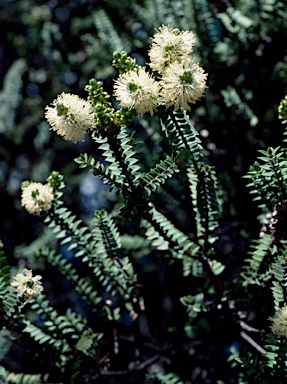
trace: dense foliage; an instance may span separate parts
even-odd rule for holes
[[[64,2],[24,1],[4,1],[0,11],[1,24],[6,33],[1,35],[0,148],[1,244],[0,267],[0,382],[8,383],[284,383],[286,375],[286,217],[286,150],[283,137],[287,116],[286,98],[287,88],[286,4],[274,0],[218,2],[203,0],[116,2],[70,1]],[[196,41],[191,54],[208,75],[204,96],[181,109],[162,92],[161,101],[145,108],[155,95],[131,106],[113,97],[114,81],[130,71],[139,74],[143,66],[150,72],[149,60],[150,38],[162,24],[194,33]],[[44,117],[45,107],[63,92],[77,94],[89,102],[93,109],[94,124],[82,143],[67,142],[50,130]],[[21,207],[21,193],[34,185],[26,180],[43,183],[48,203],[40,202],[35,211],[29,195],[23,204],[30,213],[41,213],[40,217],[30,214]],[[170,75],[154,71],[154,77],[163,89]],[[68,116],[63,96],[63,103],[55,103],[56,116]],[[122,90],[119,81],[117,98]],[[43,292],[39,276],[43,279]]]

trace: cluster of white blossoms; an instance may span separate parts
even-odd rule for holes
[[[22,190],[21,203],[23,207],[25,207],[28,212],[35,215],[39,215],[43,211],[47,211],[50,207],[50,205],[54,198],[53,189],[48,185],[43,185],[42,183],[34,182],[29,183],[25,182],[22,185]]]
[[[154,70],[160,73],[163,73],[167,67],[173,63],[183,61],[181,60],[190,55],[193,50],[193,47],[195,43],[195,36],[192,32],[188,31],[180,31],[177,29],[173,29],[167,26],[161,26],[153,37],[151,47],[149,53],[150,61],[150,67]]]
[[[32,271],[29,270],[25,268],[22,273],[18,273],[14,278],[14,281],[10,284],[16,288],[18,292],[18,296],[22,297],[22,296],[26,299],[30,298],[31,297],[35,294],[39,293],[43,291],[43,287],[41,281],[42,277],[40,275],[32,276]]]
[[[159,88],[157,82],[146,72],[144,68],[141,68],[137,71],[130,71],[121,75],[115,82],[114,89],[114,93],[117,98],[121,100],[121,106],[126,107],[130,109],[135,109],[139,115],[143,115],[144,113],[149,112],[152,116],[158,104],[159,96]]]
[[[52,107],[47,105],[46,109],[45,116],[52,129],[66,140],[75,142],[80,141],[84,141],[84,135],[93,126],[93,110],[91,105],[89,102],[82,99],[77,95],[66,93],[61,93],[52,103]]]
[[[270,319],[272,322],[271,331],[278,336],[281,337],[287,338],[287,306],[285,306],[281,308],[276,312],[274,317],[270,318]]]
[[[149,66],[160,75],[159,82],[146,72],[144,68],[132,70],[120,75],[118,79],[115,81],[114,94],[120,101],[121,105],[130,109],[135,109],[139,116],[148,111],[152,116],[158,105],[164,104],[168,108],[172,108],[176,111],[181,108],[185,110],[190,110],[190,104],[193,104],[202,97],[206,85],[207,75],[201,67],[195,63],[191,55],[195,41],[195,36],[192,32],[186,31],[181,31],[165,26],[161,26],[153,38],[149,53],[150,61]]]
[[[207,75],[199,65],[195,63],[193,59],[189,57],[185,57],[182,62],[176,62],[172,64],[166,69],[160,82],[162,87],[161,94],[167,107],[173,106],[175,111],[181,108],[185,110],[190,110],[189,102],[193,104],[199,99],[200,99],[204,92]]]
[[[159,105],[164,105],[168,108],[190,110],[190,104],[194,104],[203,94],[206,85],[207,75],[191,56],[195,42],[195,36],[192,32],[175,29],[163,25],[157,31],[153,38],[149,53],[150,60],[149,67],[154,73],[150,74],[147,70],[136,65],[132,69],[120,74],[114,85],[114,96],[120,101],[121,107],[136,111],[140,116],[146,113],[153,115]],[[65,139],[73,142],[84,141],[84,136],[94,125],[95,113],[90,102],[83,100],[79,96],[67,93],[62,93],[52,102],[51,106],[46,107],[45,117],[54,131]]]

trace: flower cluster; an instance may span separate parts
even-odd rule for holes
[[[121,106],[126,107],[130,109],[135,109],[139,115],[149,112],[152,116],[158,104],[159,96],[159,88],[157,82],[146,72],[144,68],[141,68],[137,71],[130,71],[121,75],[115,82],[114,91],[116,97],[121,100]]]
[[[32,276],[32,271],[29,270],[25,268],[22,273],[18,273],[14,278],[14,281],[10,284],[15,287],[17,287],[16,288],[18,292],[18,296],[22,297],[22,296],[26,299],[30,298],[31,297],[35,294],[39,293],[44,290],[43,289],[42,283],[40,281],[42,277],[40,275]]]
[[[188,31],[180,31],[177,29],[173,29],[167,26],[161,26],[157,32],[152,40],[151,49],[150,47],[149,56],[151,61],[150,63],[150,67],[157,72],[162,73],[173,63],[182,61],[185,57],[189,56],[193,49],[195,42],[195,36],[192,32]]]
[[[164,73],[160,83],[162,87],[161,95],[165,101],[166,107],[173,106],[175,111],[181,108],[186,110],[190,109],[189,103],[194,104],[203,94],[207,76],[199,65],[195,63],[193,59],[187,57],[181,62],[176,62],[170,65]]]
[[[156,81],[153,76],[149,75],[144,68],[136,68],[120,75],[118,79],[115,81],[114,94],[120,101],[122,107],[133,109],[140,115],[147,112],[153,115],[158,105],[163,104],[168,108],[172,108],[176,111],[180,108],[187,110],[191,109],[189,104],[193,104],[202,97],[206,84],[207,75],[201,67],[195,62],[191,55],[195,41],[195,36],[192,32],[173,29],[166,26],[161,26],[153,39],[149,54],[151,62],[149,66],[160,75],[160,80]]]
[[[287,338],[287,306],[285,306],[281,308],[276,312],[274,317],[270,318],[270,319],[272,322],[273,323],[271,327],[272,332],[278,336],[281,337]]]
[[[54,196],[52,188],[48,185],[44,185],[40,183],[36,182],[22,182],[22,190],[21,203],[23,207],[25,207],[28,212],[35,215],[39,215],[42,211],[46,211],[50,208],[50,204],[53,202]]]
[[[191,105],[202,97],[206,85],[207,75],[191,56],[195,42],[195,36],[192,32],[175,29],[163,25],[157,31],[153,38],[149,53],[150,61],[149,66],[153,73],[135,63],[134,59],[129,58],[125,52],[115,52],[113,64],[119,70],[120,74],[114,85],[114,95],[120,102],[121,107],[120,111],[115,111],[112,105],[108,100],[108,94],[103,91],[102,83],[92,79],[86,89],[90,94],[87,102],[76,95],[65,93],[60,94],[46,109],[45,116],[51,127],[55,131],[65,139],[73,142],[84,141],[84,135],[93,128],[95,132],[100,127],[105,130],[110,130],[113,126],[117,127],[130,121],[134,116],[146,113],[153,115],[160,104],[176,111],[181,108],[188,111]]]
[[[84,136],[87,131],[92,128],[93,122],[93,110],[91,105],[89,102],[82,99],[76,95],[66,93],[62,93],[52,103],[52,107],[48,106],[46,108],[45,116],[51,127],[55,131],[66,140],[75,142],[80,141],[84,141]]]

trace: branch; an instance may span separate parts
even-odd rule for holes
[[[258,344],[248,335],[243,331],[241,331],[240,334],[243,339],[244,339],[251,345],[259,352],[262,354],[266,354],[268,352],[265,350]]]

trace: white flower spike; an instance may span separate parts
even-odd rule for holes
[[[10,284],[15,287],[17,287],[16,288],[18,292],[18,296],[22,297],[22,296],[26,299],[28,299],[34,295],[43,291],[43,287],[41,282],[39,281],[43,278],[40,275],[32,276],[32,271],[29,270],[25,268],[22,273],[18,273],[14,278],[15,281]]]
[[[203,94],[206,84],[207,75],[204,71],[198,64],[194,63],[193,59],[187,58],[183,61],[184,62],[171,64],[164,73],[160,82],[161,86],[162,86],[161,93],[167,108],[173,106],[176,112],[180,107],[185,110],[190,110],[190,103],[194,104]]]
[[[272,332],[278,336],[281,337],[287,338],[287,306],[285,306],[281,308],[276,312],[274,317],[270,318],[270,319],[273,323],[271,327]]]
[[[130,71],[119,76],[119,78],[115,81],[114,90],[114,94],[116,98],[120,101],[122,107],[126,107],[130,109],[135,109],[138,115],[142,115],[148,111],[152,116],[157,107],[159,99],[159,88],[157,82],[146,72],[144,68],[141,68],[137,71]]]
[[[45,116],[52,129],[66,140],[76,143],[78,141],[84,141],[84,136],[87,131],[92,128],[93,122],[93,110],[91,105],[88,101],[82,100],[79,96],[67,93],[62,93],[52,103],[52,107],[48,106],[46,108]]]
[[[161,26],[156,34],[154,35],[149,53],[150,61],[150,67],[154,70],[160,73],[164,72],[169,65],[173,63],[182,61],[182,59],[189,55],[193,51],[193,47],[195,43],[195,36],[192,32],[188,31],[181,31],[177,29],[173,29],[167,26]]]
[[[54,198],[53,190],[50,186],[35,182],[28,183],[24,182],[22,185],[22,190],[21,203],[23,207],[25,207],[28,212],[35,215],[40,215],[41,211],[46,211],[50,208],[50,204],[51,204]]]

